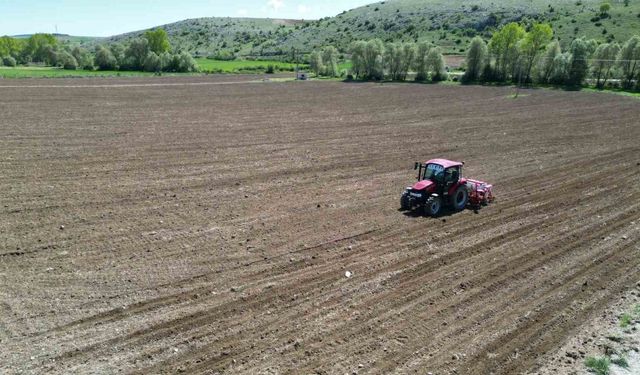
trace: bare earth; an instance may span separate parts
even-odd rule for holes
[[[584,324],[600,314],[640,280],[640,103],[636,99],[604,94],[528,89],[516,100],[510,88],[401,84],[349,84],[334,82],[251,82],[256,78],[239,76],[159,79],[0,80],[0,373],[165,373],[336,374],[353,373],[514,374],[537,371]],[[466,161],[466,175],[494,182],[498,202],[475,213],[471,210],[434,219],[398,212],[400,192],[414,180],[413,162],[439,156]]]

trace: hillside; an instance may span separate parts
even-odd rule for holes
[[[243,18],[224,18],[212,17],[186,20],[170,24],[159,26],[166,30],[173,46],[199,56],[205,56],[225,51],[239,55],[246,55],[263,52],[261,46],[267,48],[272,46],[272,41],[281,39],[294,31],[294,26],[305,23],[304,21],[296,20]],[[142,36],[145,30],[141,30],[108,38],[104,42],[126,42],[133,38]]]
[[[556,36],[564,46],[576,37],[584,36],[602,41],[624,41],[634,34],[640,33],[640,0],[629,0],[629,5],[625,6],[623,0],[613,0],[608,16],[603,17],[598,9],[603,0],[504,0],[500,1],[480,0],[389,0],[346,11],[336,16],[314,21],[238,18],[204,18],[187,20],[162,26],[168,32],[173,46],[201,56],[223,53],[245,56],[267,56],[287,54],[294,48],[305,53],[330,43],[345,51],[354,40],[379,38],[385,41],[430,41],[442,47],[446,54],[464,53],[470,39],[477,34],[489,39],[495,27],[512,21],[525,22],[531,21],[548,22],[553,26]],[[124,42],[142,34],[144,30],[104,39],[107,42]]]
[[[610,18],[598,19],[600,0],[556,0],[552,1],[530,0],[504,0],[500,1],[478,0],[392,0],[384,2],[376,3],[342,13],[335,17],[312,22],[278,41],[279,45],[311,49],[324,44],[333,44],[344,50],[353,40],[377,38],[387,41],[409,41],[428,40],[442,47],[448,53],[464,52],[471,37],[478,35],[489,37],[493,28],[507,22],[533,20],[551,23],[559,40],[564,44],[579,36],[585,36],[603,41],[611,39],[624,41],[634,34],[640,32],[640,0],[631,0],[630,5],[625,7],[621,1],[612,3]]]

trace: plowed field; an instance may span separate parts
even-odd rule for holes
[[[535,371],[566,337],[640,281],[640,103],[636,99],[604,94],[527,89],[517,100],[511,97],[514,89],[471,86],[318,82],[250,82],[253,78],[239,76],[222,78],[109,79],[0,81],[0,373],[164,373],[331,374],[358,373],[511,374]],[[465,175],[494,183],[497,202],[476,212],[468,210],[436,219],[398,212],[400,192],[415,179],[412,162],[435,157],[466,160]]]

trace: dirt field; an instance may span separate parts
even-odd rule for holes
[[[336,374],[353,373],[514,374],[536,370],[568,337],[640,281],[640,101],[608,94],[531,90],[515,100],[509,88],[403,84],[349,84],[333,82],[243,83],[256,77],[95,80],[0,80],[0,359],[0,373],[167,373]],[[475,213],[471,210],[434,219],[398,212],[400,192],[414,180],[413,162],[438,156],[466,161],[466,175],[494,182],[498,202]]]

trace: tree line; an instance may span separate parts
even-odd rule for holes
[[[35,34],[25,39],[13,38],[6,36],[0,38],[0,59],[3,65],[13,67],[19,64],[40,63],[51,66],[72,70],[80,69],[91,70],[118,70],[160,72],[193,72],[198,71],[198,65],[189,53],[172,50],[167,34],[162,28],[145,32],[143,37],[134,39],[126,45],[118,43],[98,45],[91,51],[80,46],[73,47],[60,44],[55,36],[48,34]]]
[[[466,58],[466,69],[462,82],[508,82],[522,84],[537,83],[581,87],[589,77],[594,80],[596,87],[603,88],[614,78],[620,87],[628,90],[640,88],[640,36],[634,36],[621,45],[616,42],[602,43],[582,37],[573,40],[564,52],[559,42],[553,39],[553,32],[551,26],[544,24],[532,24],[528,30],[516,23],[509,23],[493,34],[488,44],[481,37],[475,37],[470,43]]]
[[[608,86],[640,90],[640,36],[634,36],[621,45],[616,42],[601,43],[581,37],[573,40],[564,52],[558,40],[554,40],[553,28],[547,24],[535,23],[524,26],[514,22],[504,25],[494,33],[488,43],[480,37],[472,38],[467,50],[465,71],[462,79],[462,83],[485,82],[527,84],[548,84],[581,87],[591,78],[598,89]],[[367,41],[355,41],[350,48],[352,67],[349,74],[353,79],[405,81],[412,72],[416,81],[429,81],[436,82],[448,79],[448,72],[440,49],[429,42],[409,43],[383,43],[379,38]],[[308,64],[317,76],[339,77],[346,73],[338,71],[339,52],[333,45],[311,53]]]
[[[349,74],[350,78],[364,80],[380,80],[387,79],[399,81],[403,81],[408,78],[409,72],[416,71],[415,80],[437,82],[449,78],[441,49],[427,42],[415,43],[383,43],[379,38],[368,41],[355,41],[350,48],[352,66]],[[314,51],[309,58],[310,67],[316,75],[334,77],[341,75],[338,71],[338,51],[334,46],[329,46],[320,51]]]

